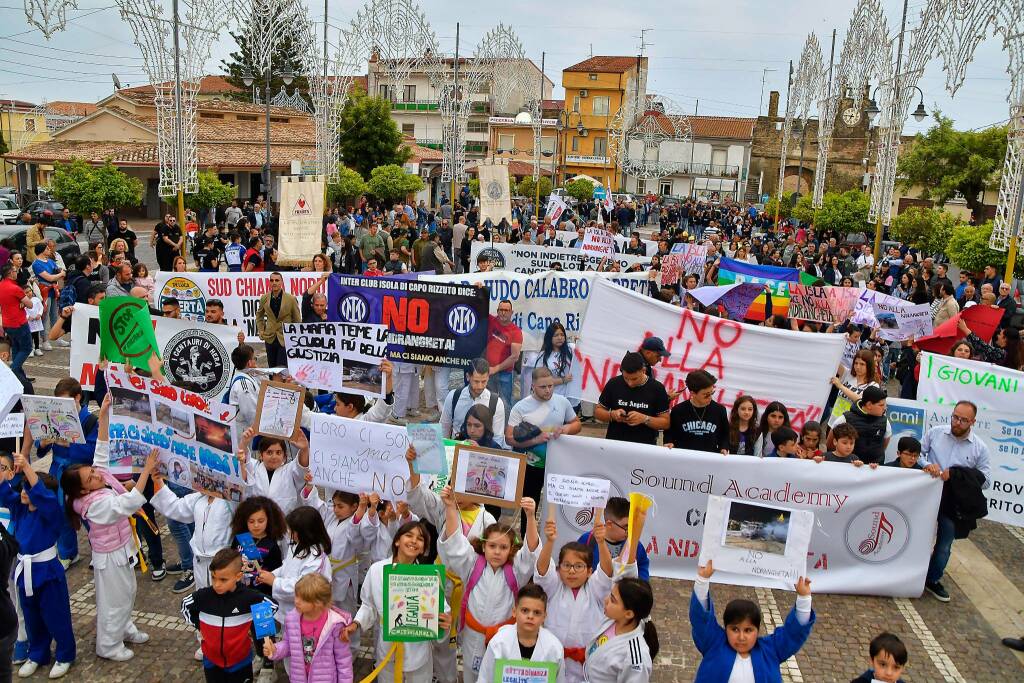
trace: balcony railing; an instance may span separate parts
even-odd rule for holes
[[[731,178],[738,178],[742,167],[734,165],[725,165],[702,163],[687,163],[682,165],[677,174],[684,175],[714,177]]]
[[[436,100],[417,100],[408,102],[406,101],[397,101],[393,100],[391,103],[391,109],[395,111],[437,111],[439,108],[439,102]]]

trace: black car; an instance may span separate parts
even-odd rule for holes
[[[46,211],[50,211],[54,219],[61,216],[65,206],[61,202],[46,200],[32,202],[25,207],[24,211],[30,213],[33,220],[39,220]]]
[[[56,243],[56,249],[66,266],[70,267],[81,253],[80,247],[73,237],[66,231],[61,228],[53,227],[45,227],[44,233],[48,239],[53,239]],[[17,225],[0,225],[0,239],[10,239],[16,249],[25,252],[27,232],[31,226]]]

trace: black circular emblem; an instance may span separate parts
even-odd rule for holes
[[[499,250],[492,248],[484,248],[479,255],[484,257],[492,263],[494,269],[503,269],[505,266],[505,258]]]
[[[216,336],[204,330],[192,329],[177,333],[165,347],[163,361],[165,375],[173,378],[173,384],[187,387],[209,399],[218,400],[227,386],[230,376],[227,350]]]

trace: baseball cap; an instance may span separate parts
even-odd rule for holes
[[[644,340],[641,346],[641,350],[645,350],[658,353],[663,357],[668,357],[671,355],[667,350],[662,339],[657,337],[649,337]]]

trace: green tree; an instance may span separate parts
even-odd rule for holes
[[[805,195],[800,197],[796,205],[791,209],[791,216],[799,221],[803,223],[814,223],[815,219],[816,210],[813,206],[813,197],[810,195]]]
[[[982,204],[978,197],[984,189],[996,182],[998,170],[1002,168],[1007,145],[1007,127],[998,126],[976,131],[954,131],[952,119],[935,112],[936,124],[923,134],[918,134],[907,152],[900,156],[897,168],[898,184],[904,191],[916,185],[921,188],[921,197],[932,200],[942,206],[959,193],[975,216],[982,216]]]
[[[578,178],[565,183],[565,189],[567,194],[581,202],[589,200],[593,198],[594,186],[593,182],[584,178]]]
[[[367,184],[369,192],[377,198],[386,201],[396,201],[405,199],[408,195],[418,192],[424,188],[422,180],[419,176],[407,173],[398,164],[389,164],[374,168],[371,173]]]
[[[383,166],[404,164],[411,155],[411,150],[403,142],[404,138],[390,115],[391,103],[385,99],[369,96],[357,91],[347,102],[341,114],[340,128],[341,132],[340,147],[342,158],[348,166],[361,174],[368,181],[374,169]]]
[[[962,222],[951,213],[938,209],[913,206],[903,211],[892,220],[889,233],[892,238],[919,249],[928,254],[944,253],[953,231]]]
[[[236,189],[233,184],[221,182],[217,174],[211,171],[198,172],[198,185],[197,192],[185,195],[185,205],[199,214],[213,207],[228,205],[236,196]]]
[[[255,76],[254,86],[259,90],[261,100],[265,92],[265,65],[256,63],[251,46],[254,38],[251,34],[228,32],[236,43],[238,49],[221,62],[225,75],[225,80],[244,91],[233,95],[242,100],[249,100],[251,89],[245,85],[242,75],[246,68]],[[290,90],[295,89],[301,93],[308,94],[309,87],[301,54],[294,33],[286,33],[278,38],[271,52],[270,59],[274,74],[279,74],[287,67],[295,75],[292,84],[284,87]],[[251,15],[253,23],[259,20],[255,17],[268,11],[268,0],[253,0]],[[272,99],[285,84],[280,75],[273,75],[270,84],[270,94]]]
[[[822,206],[814,212],[814,224],[817,231],[834,230],[842,234],[846,234],[854,232],[865,232],[870,204],[869,196],[859,190],[850,190],[843,193],[826,193],[822,201]]]
[[[328,200],[332,203],[352,204],[357,199],[368,191],[367,184],[358,172],[340,163],[338,181],[328,183],[327,190]]]
[[[950,239],[945,247],[945,252],[954,264],[964,271],[979,273],[988,265],[994,266],[999,274],[1003,274],[1006,266],[1007,253],[994,250],[988,246],[993,226],[993,222],[989,221],[979,226],[972,226],[962,222],[953,228]],[[1024,261],[1018,258],[1014,273],[1015,277],[1024,277]]]
[[[535,199],[536,195],[536,185],[532,176],[526,176],[518,183],[517,190],[519,195],[524,196],[531,199]],[[540,181],[540,196],[542,200],[550,194],[552,190],[552,183],[550,178],[545,176],[541,176]]]
[[[93,167],[80,159],[74,159],[68,164],[57,162],[52,181],[53,195],[73,212],[80,215],[87,215],[93,211],[101,212],[105,209],[141,205],[144,187],[139,179],[128,176],[116,168],[108,158],[100,167]]]
[[[780,204],[777,197],[773,195],[769,201],[765,205],[765,214],[774,220],[777,205],[779,219],[789,218],[792,211],[792,204],[790,194],[784,194]]]

